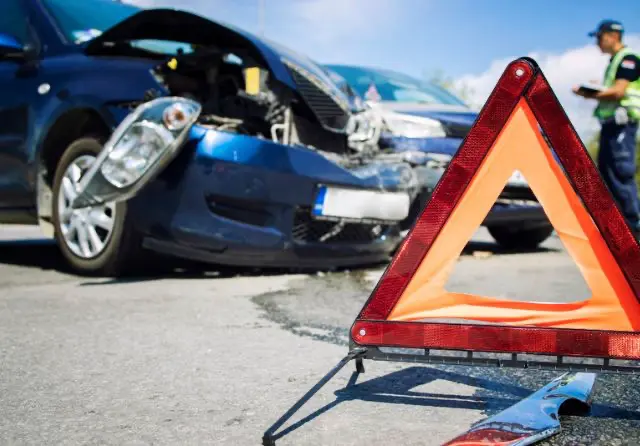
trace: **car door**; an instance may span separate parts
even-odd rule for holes
[[[30,160],[28,147],[33,119],[31,115],[32,105],[37,98],[39,89],[37,74],[37,70],[31,69],[25,61],[0,57],[0,212],[34,207],[34,195],[29,173]],[[36,52],[38,47],[37,39],[29,23],[27,12],[21,0],[0,0],[0,33],[13,37],[24,45],[30,45]]]

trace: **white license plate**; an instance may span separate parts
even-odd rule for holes
[[[508,181],[508,184],[512,186],[528,186],[528,182],[520,171],[517,170],[513,172],[513,173]]]
[[[410,200],[408,193],[398,192],[388,192],[321,186],[316,197],[312,213],[316,216],[364,220],[368,219],[377,220],[400,221],[409,216]]]

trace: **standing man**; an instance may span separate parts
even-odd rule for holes
[[[635,177],[636,171],[636,138],[640,116],[640,56],[622,43],[623,27],[619,21],[605,20],[588,36],[597,38],[597,44],[603,53],[612,55],[604,76],[604,90],[596,93],[585,93],[574,86],[573,93],[587,98],[595,99],[599,102],[594,114],[601,124],[598,159],[598,167],[603,178],[619,205],[623,214],[634,231],[636,236],[640,235],[640,205]]]

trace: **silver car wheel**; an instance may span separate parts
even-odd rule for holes
[[[104,205],[79,209],[73,209],[69,206],[77,193],[79,180],[87,171],[96,158],[92,155],[82,155],[74,160],[67,168],[62,179],[62,183],[57,197],[60,228],[64,242],[71,251],[77,256],[84,259],[88,259],[98,256],[106,247],[112,234],[116,209],[114,203],[108,203]]]

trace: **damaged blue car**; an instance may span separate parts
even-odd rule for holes
[[[404,160],[413,164],[421,186],[419,197],[412,205],[411,216],[402,225],[407,229],[414,223],[449,163],[476,120],[478,113],[457,96],[435,84],[419,80],[407,75],[390,70],[348,65],[326,65],[334,81],[346,94],[359,97],[377,113],[378,120],[382,122],[382,130],[378,141],[381,152],[390,160]],[[553,234],[553,228],[544,211],[522,174],[516,170],[505,186],[497,201],[483,222],[491,236],[502,246],[508,249],[535,249]]]
[[[109,0],[3,0],[0,40],[0,222],[39,224],[47,234],[54,236],[66,261],[80,274],[119,275],[134,270],[150,252],[225,265],[320,268],[359,265],[387,260],[401,239],[401,224],[407,219],[418,190],[416,174],[409,164],[376,159],[380,129],[370,110],[343,93],[318,64],[279,45],[191,13],[170,9],[142,9]]]

